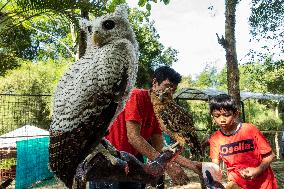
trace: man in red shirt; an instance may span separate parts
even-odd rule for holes
[[[143,161],[143,156],[147,157],[150,161],[158,157],[164,145],[162,134],[159,124],[154,114],[153,108],[149,94],[149,90],[143,89],[133,89],[130,97],[128,100],[124,109],[114,122],[109,131],[109,135],[105,136],[107,140],[120,151],[125,151],[132,154],[142,161]],[[167,66],[162,66],[155,70],[152,85],[152,91],[160,91],[170,87],[174,92],[181,80],[181,76],[173,69]],[[190,181],[189,179],[180,166],[176,162],[182,161],[187,163],[187,168],[195,169],[194,165],[188,160],[178,156],[175,161],[168,164],[166,170],[166,171],[176,185],[183,185]],[[139,183],[128,182],[110,183],[102,182],[104,183],[92,182],[89,189],[99,188],[120,189],[140,189],[145,188],[145,184]],[[163,188],[163,184],[161,186],[156,188]]]

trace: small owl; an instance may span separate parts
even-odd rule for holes
[[[128,19],[127,5],[118,6],[115,12],[96,18],[92,21],[82,20],[81,25],[87,34],[87,49],[85,55],[75,63],[73,63],[60,80],[53,97],[53,112],[52,123],[50,128],[49,165],[51,169],[56,175],[60,179],[67,185],[70,189],[78,166],[84,159],[91,159],[90,154],[95,155],[94,150],[98,145],[107,132],[108,128],[123,108],[135,83],[138,64],[138,45],[133,31]],[[101,153],[109,157],[106,153]],[[116,159],[111,159],[112,163]]]
[[[187,143],[190,148],[193,155],[198,155],[202,154],[201,150],[201,146],[196,133],[196,130],[193,123],[192,115],[188,113],[185,109],[180,106],[173,100],[172,89],[168,88],[161,92],[156,92],[150,91],[150,95],[153,106],[154,112],[160,124],[162,130],[174,139],[182,149]]]

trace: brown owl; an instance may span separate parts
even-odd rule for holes
[[[199,141],[197,136],[195,127],[194,127],[192,115],[188,113],[185,109],[178,105],[173,99],[172,89],[168,88],[161,92],[156,92],[150,91],[151,100],[155,114],[160,124],[162,130],[166,133],[173,139],[177,142],[174,146],[178,145],[184,149],[185,144],[188,144],[193,155],[198,156],[202,154],[201,145]]]

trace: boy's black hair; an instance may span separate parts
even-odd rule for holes
[[[237,105],[235,101],[230,95],[224,94],[220,94],[215,96],[214,96],[210,99],[209,103],[210,113],[211,113],[215,110],[221,110],[223,109],[227,111],[233,111],[231,112],[235,113],[239,110],[238,109]]]
[[[180,83],[181,79],[181,75],[173,69],[168,66],[162,66],[158,68],[154,71],[154,73],[153,77],[157,79],[158,84],[160,84],[164,81],[168,79],[168,80],[174,84],[178,85]]]

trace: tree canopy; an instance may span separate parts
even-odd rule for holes
[[[75,58],[78,48],[80,30],[77,17],[81,17],[80,10],[88,11],[90,19],[114,10],[117,5],[126,2],[122,0],[104,1],[75,1],[71,0],[67,1],[57,1],[51,0],[47,1],[25,0],[12,0],[10,1],[5,1],[0,4],[1,11],[3,15],[0,20],[1,29],[0,35],[5,37],[1,38],[0,45],[3,59],[0,60],[0,65],[3,65],[0,74],[4,75],[7,70],[15,68],[20,63],[14,58],[27,59],[34,61],[44,61],[50,59],[54,60],[62,58]],[[139,45],[140,52],[138,77],[137,84],[138,87],[148,87],[151,83],[151,75],[156,67],[160,65],[170,65],[177,60],[177,51],[171,47],[165,48],[159,41],[159,36],[154,26],[154,23],[149,20],[150,11],[141,11],[137,9],[130,10],[129,18],[132,23]],[[143,2],[139,1],[140,6],[146,6],[150,1]],[[10,34],[14,37],[9,37]],[[168,1],[163,2],[168,3]]]
[[[277,0],[273,1],[269,0],[252,0],[251,15],[249,19],[249,23],[251,27],[251,33],[253,37],[257,42],[262,41],[261,45],[262,51],[258,52],[252,49],[250,53],[252,59],[257,59],[263,60],[270,56],[275,56],[275,50],[279,48],[279,53],[278,55],[284,52],[284,12],[284,5],[283,7],[284,1],[282,0]]]

